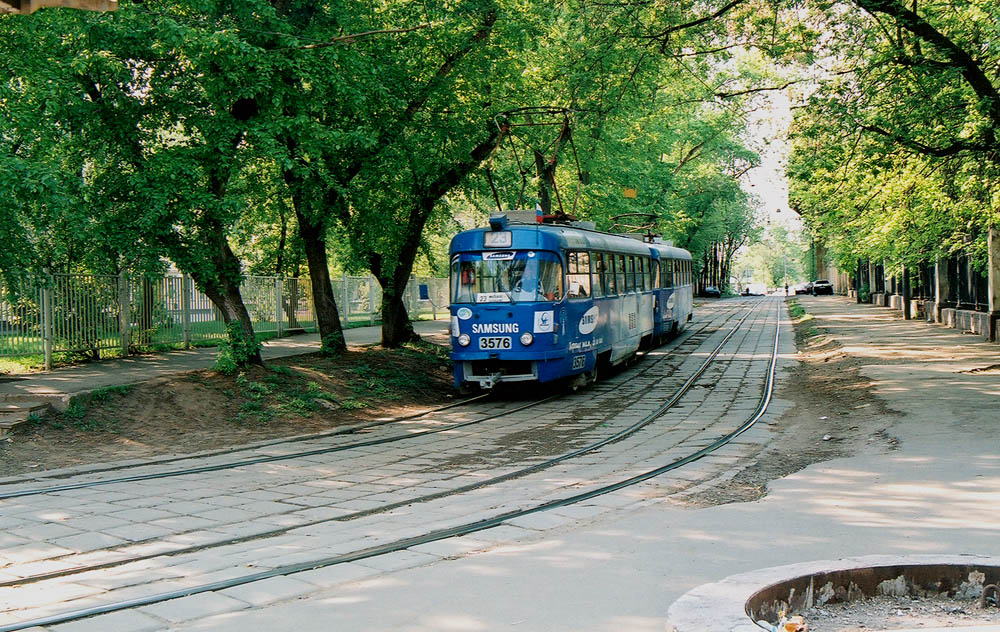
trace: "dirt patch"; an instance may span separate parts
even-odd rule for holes
[[[871,630],[882,630],[955,627],[959,629],[974,629],[967,627],[977,624],[1000,624],[1000,610],[992,606],[982,608],[978,601],[968,600],[964,601],[942,598],[876,597],[867,599],[812,608],[802,613],[809,626],[810,632],[867,632]]]
[[[885,452],[897,448],[897,441],[887,432],[897,414],[871,393],[872,382],[860,374],[861,367],[875,363],[869,357],[862,360],[851,356],[807,313],[792,309],[798,364],[783,376],[775,397],[793,402],[793,406],[772,425],[773,438],[756,458],[754,463],[726,482],[687,497],[697,507],[758,500],[766,495],[768,482],[785,477],[815,463],[861,454]]]
[[[154,380],[133,386],[105,388],[77,400],[63,413],[54,413],[18,427],[7,441],[0,441],[0,477],[84,464],[226,448],[274,438],[320,432],[442,405],[451,401],[451,370],[446,348],[422,342],[392,351],[377,347],[350,351],[336,357],[312,354],[269,361],[267,367],[256,367],[229,377],[212,371],[198,371]]]

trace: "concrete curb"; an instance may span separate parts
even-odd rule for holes
[[[1000,557],[971,554],[957,555],[877,555],[829,560],[821,560],[767,568],[731,576],[717,582],[700,586],[683,595],[668,609],[668,619],[672,625],[667,631],[674,632],[703,632],[708,629],[718,632],[761,632],[763,628],[755,624],[746,613],[746,603],[757,592],[767,587],[795,577],[810,575],[824,572],[872,567],[914,564],[929,565],[967,565],[971,564],[1000,565]]]

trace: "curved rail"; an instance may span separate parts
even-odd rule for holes
[[[557,394],[508,410],[467,421],[435,428],[346,444],[279,455],[264,456],[222,463],[104,479],[0,492],[0,500],[16,498],[116,484],[160,479],[212,472],[313,456],[384,444],[453,430],[473,425],[515,413],[559,398],[563,394]],[[160,464],[260,448],[273,445],[312,440],[354,433],[371,428],[401,421],[418,418],[460,406],[489,397],[489,393],[430,410],[335,431],[273,441],[248,447],[192,456],[188,455],[156,462]],[[102,470],[90,470],[88,474],[103,471],[115,471],[122,468],[110,468]],[[149,465],[145,463],[126,467],[143,467]]]
[[[675,406],[705,372],[726,344],[762,302],[757,302],[752,307],[714,348],[696,370],[665,403],[637,422],[609,436],[565,454],[511,472],[447,490],[401,500],[374,508],[357,511],[333,518],[324,518],[235,538],[231,538],[210,543],[140,556],[134,556],[92,565],[74,567],[0,582],[0,588],[17,586],[62,577],[168,556],[174,556],[281,535],[293,530],[317,525],[326,522],[345,522],[415,504],[427,502],[513,480],[594,451],[609,444],[626,438],[653,422]],[[143,544],[144,540],[129,544],[134,545]]]
[[[399,551],[422,544],[470,534],[497,526],[509,520],[581,502],[635,485],[696,461],[728,444],[751,428],[763,417],[772,398],[780,332],[780,311],[775,326],[774,341],[761,397],[755,411],[733,431],[720,437],[708,445],[688,455],[643,473],[581,493],[539,504],[533,507],[509,511],[484,519],[348,553],[275,568],[234,578],[114,603],[76,610],[2,626],[0,632],[14,632],[37,626],[53,625],[203,593],[221,590],[294,573],[361,560]],[[662,407],[648,417],[660,417],[667,408]],[[689,390],[695,379],[690,379],[684,384]],[[599,443],[605,445],[614,439],[606,439]],[[756,306],[740,321],[745,321]],[[677,395],[669,400],[676,403]]]

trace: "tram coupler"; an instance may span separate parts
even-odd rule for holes
[[[485,377],[478,378],[479,386],[483,389],[490,390],[494,388],[496,384],[500,382],[502,377],[502,373],[497,372]]]

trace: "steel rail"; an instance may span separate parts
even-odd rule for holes
[[[221,449],[158,459],[153,458],[145,462],[103,467],[99,466],[89,469],[71,472],[39,473],[31,478],[39,482],[44,479],[55,480],[94,474],[161,465],[194,459],[211,457],[255,450],[285,444],[310,441],[332,437],[353,434],[384,425],[415,419],[472,403],[490,397],[489,392],[445,405],[405,415],[357,424],[335,430],[288,437]],[[21,480],[11,480],[0,482],[0,488],[29,482],[23,477]],[[6,498],[1,491],[0,499]]]
[[[577,503],[629,487],[692,463],[716,451],[746,432],[763,417],[772,398],[780,332],[780,310],[775,326],[774,341],[761,397],[754,413],[733,431],[720,437],[708,445],[686,456],[649,471],[578,494],[542,503],[533,507],[505,512],[492,517],[411,537],[345,554],[275,568],[234,578],[119,602],[86,608],[0,626],[0,632],[15,632],[37,626],[54,625],[208,592],[212,592],[286,575],[365,559],[403,550],[418,545],[470,534],[498,526],[509,520]]]
[[[665,403],[636,423],[596,442],[551,459],[501,475],[454,488],[421,496],[405,499],[377,507],[354,512],[333,518],[318,519],[245,536],[162,552],[130,557],[91,565],[74,567],[0,582],[0,588],[11,587],[115,567],[162,557],[170,557],[282,535],[293,530],[317,525],[326,522],[346,522],[410,505],[427,502],[513,480],[547,468],[562,462],[596,450],[609,444],[626,438],[653,422],[675,406],[705,372],[724,346],[762,302],[758,300],[716,346],[696,370]],[[146,541],[131,542],[128,546],[143,545]]]
[[[484,422],[518,412],[559,398],[563,394],[557,394],[508,410],[467,421],[435,428],[335,446],[285,454],[258,457],[209,465],[96,480],[9,491],[0,491],[0,500],[9,499],[116,484],[168,478],[219,471],[331,453],[372,446],[449,431]],[[349,434],[375,427],[421,417],[460,406],[488,397],[488,393],[483,395],[457,402],[431,410],[342,430],[275,441],[243,448],[222,451],[212,454],[187,455],[155,463],[160,464],[246,450],[299,441],[305,441]],[[102,470],[90,470],[87,474],[103,471],[121,471],[115,467]],[[142,467],[150,464],[139,464],[131,467]]]

